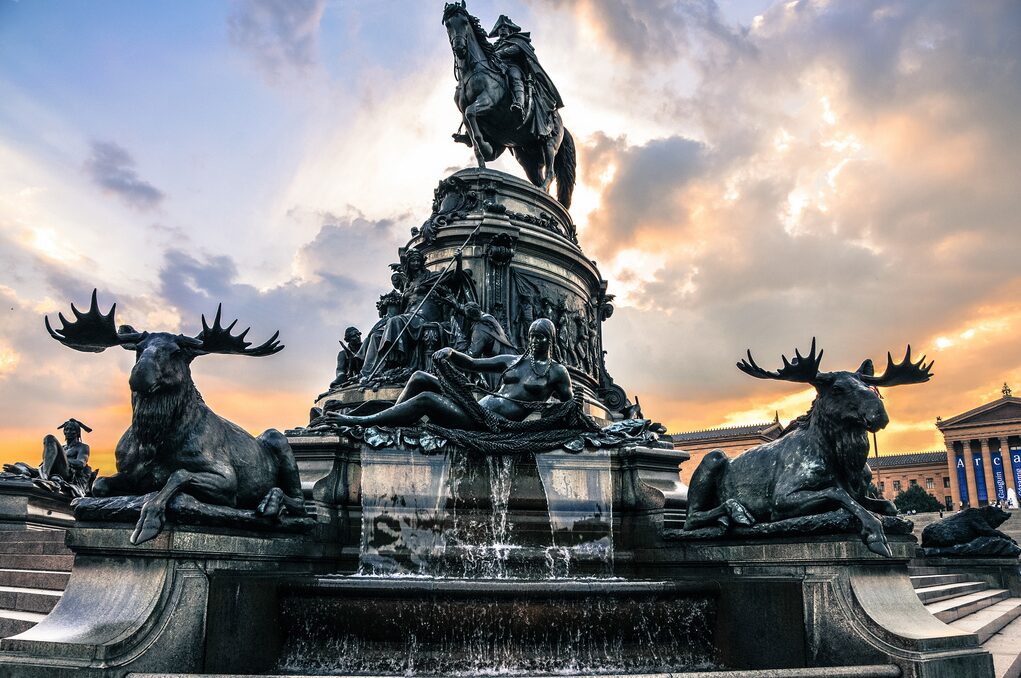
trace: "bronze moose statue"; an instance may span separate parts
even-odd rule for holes
[[[779,439],[754,447],[731,461],[721,450],[714,450],[703,458],[692,477],[685,531],[713,525],[731,526],[731,522],[746,525],[814,515],[842,507],[860,520],[862,540],[871,551],[888,557],[893,556],[880,520],[873,512],[896,516],[898,508],[891,502],[866,495],[871,476],[867,461],[869,450],[868,434],[884,428],[890,421],[877,388],[927,382],[931,377],[932,362],[925,364],[925,357],[913,364],[909,345],[903,361],[895,364],[889,352],[887,370],[880,376],[875,376],[872,360],[865,360],[857,371],[819,372],[823,352],[813,342],[807,357],[797,352],[791,361],[782,355],[783,367],[776,372],[761,369],[750,355],[736,365],[745,373],[757,378],[811,384],[818,392],[808,413],[797,419]]]
[[[231,354],[261,357],[282,351],[276,334],[255,348],[245,338],[250,328],[237,335],[230,334],[238,320],[223,328],[219,306],[211,327],[202,315],[202,331],[194,337],[162,332],[139,332],[130,326],[114,326],[115,303],[107,314],[101,314],[94,289],[89,310],[83,314],[72,304],[73,322],[58,314],[62,326],[55,331],[46,317],[46,329],[54,339],[75,350],[97,353],[115,345],[137,353],[129,379],[132,407],[132,423],[119,440],[115,453],[117,474],[96,479],[92,490],[95,497],[142,495],[155,492],[143,505],[130,541],[136,545],[156,537],[165,525],[167,504],[180,492],[204,504],[254,510],[266,519],[277,519],[285,513],[301,517],[305,511],[297,466],[287,439],[273,428],[256,438],[216,414],[205,404],[192,379],[190,364],[195,357],[210,354]]]

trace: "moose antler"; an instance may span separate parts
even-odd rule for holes
[[[193,349],[200,354],[214,353],[246,355],[259,357],[271,355],[278,352],[284,348],[277,340],[280,332],[275,332],[265,343],[253,348],[248,348],[253,343],[244,340],[251,327],[247,328],[238,335],[232,335],[231,332],[237,323],[237,318],[225,328],[221,325],[222,304],[219,303],[212,327],[208,325],[205,316],[201,317],[203,330],[193,339],[198,342]]]
[[[62,326],[58,331],[51,327],[48,316],[44,318],[45,327],[52,337],[69,348],[85,352],[100,352],[113,346],[134,344],[144,338],[145,334],[132,331],[118,331],[114,322],[115,302],[105,316],[100,312],[97,299],[97,289],[92,292],[90,309],[85,313],[80,312],[72,302],[71,310],[75,317],[74,322],[69,322],[62,313],[57,313]]]
[[[892,358],[892,354],[888,352],[888,364],[883,374],[877,377],[864,374],[859,375],[860,379],[865,383],[873,386],[882,387],[910,384],[923,383],[928,381],[933,376],[931,371],[934,361],[925,364],[925,355],[916,363],[911,362],[911,348],[908,344],[903,361],[895,364]]]
[[[802,383],[813,383],[818,373],[823,353],[822,349],[816,356],[816,341],[813,336],[810,352],[807,356],[802,356],[797,348],[795,352],[795,357],[791,362],[782,354],[783,367],[778,371],[768,371],[763,369],[756,364],[749,349],[746,358],[737,363],[738,369],[753,377],[764,379],[771,379]]]

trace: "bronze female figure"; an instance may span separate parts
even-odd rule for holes
[[[314,422],[313,427],[362,426],[412,426],[427,416],[431,423],[451,429],[492,430],[499,427],[499,422],[521,422],[552,397],[564,403],[572,402],[574,394],[568,370],[555,358],[556,330],[551,320],[540,318],[531,324],[528,335],[529,343],[524,355],[503,355],[486,358],[475,358],[447,347],[436,352],[432,357],[442,376],[451,371],[447,366],[473,372],[501,374],[498,388],[477,402],[456,392],[443,378],[421,371],[415,373],[393,406],[371,415],[359,416],[330,412]]]

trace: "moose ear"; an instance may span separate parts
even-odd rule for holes
[[[203,350],[203,342],[200,340],[183,334],[177,336],[177,342],[181,349],[182,349],[192,358],[208,354],[208,352]]]
[[[813,379],[811,383],[818,389],[827,388],[833,384],[835,378],[833,373],[827,372],[819,372]]]
[[[126,342],[121,344],[122,348],[133,351],[137,349],[139,343],[149,336],[147,332],[138,333],[133,326],[125,324],[118,327],[117,334],[120,335],[138,335],[138,341]]]
[[[871,359],[866,359],[861,365],[856,372],[860,375],[870,376],[874,376],[874,365]]]

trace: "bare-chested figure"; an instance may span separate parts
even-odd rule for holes
[[[552,356],[556,342],[556,328],[550,320],[541,317],[529,326],[528,347],[524,355],[504,355],[487,358],[475,358],[449,348],[442,348],[433,355],[433,361],[448,361],[453,366],[466,371],[501,374],[500,384],[496,392],[485,396],[477,403],[480,407],[511,421],[522,422],[533,410],[529,405],[546,402],[551,396],[565,403],[574,397],[570,376],[566,368]],[[372,415],[358,416],[329,412],[312,424],[316,427],[355,426],[411,426],[427,416],[432,423],[448,428],[479,429],[480,425],[463,407],[444,394],[436,376],[420,370],[414,374],[393,406]]]

